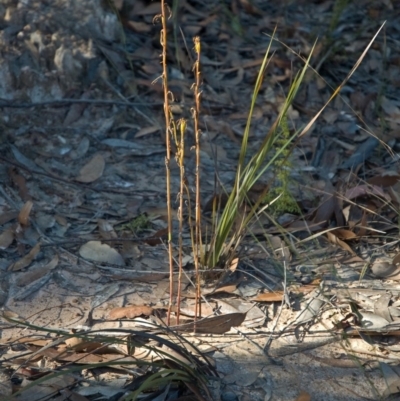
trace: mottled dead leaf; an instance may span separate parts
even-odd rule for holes
[[[353,255],[357,255],[355,253],[348,244],[341,240],[335,235],[331,232],[327,232],[326,234],[329,241],[330,242],[333,244],[338,245],[345,250],[349,252]]]
[[[332,233],[339,238],[345,240],[353,239],[357,238],[357,235],[353,232],[349,230],[345,229],[338,228],[338,229],[333,230]]]
[[[28,285],[39,279],[47,274],[57,266],[59,261],[58,255],[56,254],[51,261],[47,264],[43,266],[40,266],[31,270],[30,268],[27,272],[24,272],[21,276],[17,278],[16,283],[20,287]]]
[[[388,278],[392,276],[396,275],[400,272],[400,268],[389,258],[381,257],[377,257],[371,264],[370,269],[372,273],[375,277],[382,278]]]
[[[229,314],[214,316],[209,318],[205,318],[196,322],[196,325],[194,322],[181,325],[177,326],[169,327],[173,330],[185,332],[192,332],[196,331],[196,333],[201,334],[222,334],[228,331],[233,327],[236,327],[241,325],[245,319],[247,313],[231,313]]]
[[[18,261],[14,263],[9,266],[8,270],[12,271],[16,271],[21,270],[30,265],[32,262],[36,257],[40,250],[41,245],[42,244],[38,243],[30,250],[31,251]]]
[[[121,265],[125,265],[124,259],[122,257],[118,252],[107,244],[103,244],[99,241],[90,241],[83,245],[82,245],[79,251],[80,256],[86,259],[102,263],[108,263],[123,266]]]
[[[7,229],[0,234],[0,249],[2,250],[6,249],[10,246],[14,239],[14,229],[11,227]]]
[[[368,185],[374,185],[382,187],[389,187],[394,185],[399,182],[400,178],[400,175],[395,171],[386,171],[380,175],[372,177],[367,180]]]
[[[384,199],[390,200],[389,196],[386,194],[384,192],[381,188],[375,185],[359,185],[355,187],[348,190],[345,194],[345,198],[351,200],[361,196],[376,196],[380,197]]]
[[[98,225],[100,234],[103,239],[107,239],[107,240],[119,238],[113,227],[108,221],[102,219],[98,219]]]
[[[301,391],[299,395],[298,396],[295,401],[311,401],[311,397],[310,394],[304,391]]]
[[[156,125],[152,125],[154,126],[146,127],[141,129],[136,133],[135,138],[139,138],[147,135],[155,133],[160,130],[160,127]]]
[[[22,201],[27,201],[31,199],[28,190],[24,176],[23,176],[17,172],[19,171],[15,168],[11,168],[9,171],[10,176],[15,184],[18,188],[19,194],[21,197]]]
[[[250,299],[250,301],[261,302],[281,302],[283,299],[284,295],[283,291],[276,291],[278,292],[265,293],[261,293],[257,295],[257,296]]]
[[[33,206],[33,202],[29,200],[28,200],[21,209],[19,215],[18,214],[18,219],[19,223],[23,226],[27,226],[29,223],[29,216]]]
[[[135,306],[119,307],[112,309],[109,313],[109,319],[119,319],[126,318],[130,319],[135,317],[145,315],[143,316],[148,316],[152,314],[153,312],[153,308],[145,305],[141,305],[143,306]]]
[[[78,176],[76,180],[83,183],[90,183],[95,181],[102,176],[104,170],[105,164],[105,160],[101,154],[96,154],[80,171]]]

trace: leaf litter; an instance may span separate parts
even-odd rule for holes
[[[21,16],[10,9],[8,44],[16,51],[5,55],[1,105],[3,112],[1,139],[0,244],[0,298],[3,308],[18,313],[22,321],[57,330],[99,330],[143,327],[138,315],[164,326],[168,281],[165,241],[165,212],[141,228],[123,225],[153,210],[165,210],[164,147],[160,83],[152,84],[160,74],[159,27],[152,22],[160,3],[114,1],[121,14],[126,41],[120,40],[118,20],[112,12],[93,3],[66,7],[76,25],[71,25],[54,3],[55,18],[45,27],[55,35],[48,39],[38,21],[25,30],[18,26],[29,10],[21,4]],[[301,210],[301,216],[289,212],[261,218],[251,237],[238,250],[236,270],[244,276],[219,283],[212,278],[214,289],[205,294],[203,319],[193,322],[194,305],[188,294],[182,305],[188,319],[181,326],[166,328],[193,338],[193,344],[218,351],[241,362],[241,372],[256,366],[248,381],[227,374],[223,385],[238,394],[249,392],[241,384],[248,383],[255,399],[272,391],[276,399],[307,399],[307,395],[335,394],[336,399],[352,399],[354,385],[348,381],[344,390],[306,375],[314,349],[325,343],[317,355],[334,350],[360,362],[376,361],[389,386],[382,385],[378,371],[354,372],[360,378],[356,396],[394,395],[396,375],[388,361],[398,360],[398,213],[399,197],[398,140],[399,116],[398,91],[399,61],[393,43],[385,44],[380,36],[337,99],[327,107],[308,134],[302,137],[293,152],[290,190]],[[191,50],[178,44],[183,36],[191,44],[191,35],[200,34],[203,46],[203,130],[202,203],[222,195],[215,192],[215,174],[225,187],[232,185],[250,94],[270,35],[277,22],[280,40],[307,55],[317,33],[322,38],[312,61],[321,77],[306,79],[289,114],[291,131],[303,127],[330,97],[330,89],[343,80],[384,19],[389,40],[399,39],[394,17],[400,12],[394,1],[350,3],[343,10],[334,32],[326,29],[335,18],[334,0],[305,4],[236,1],[229,5],[212,0],[194,6],[188,1],[178,2],[179,30],[170,63],[175,112],[190,116]],[[282,95],[300,61],[294,53],[274,42],[274,52],[253,120],[250,149],[255,151],[286,98]],[[25,352],[15,364],[4,349],[1,363],[13,369],[24,363],[17,373],[21,380],[34,382],[32,373],[62,369],[65,363],[114,361],[93,348],[60,350],[54,344],[42,352],[25,344],[19,349]],[[68,375],[51,384],[46,395],[84,390]],[[5,315],[2,325],[2,344],[30,331],[11,324]],[[194,154],[187,150],[186,170],[189,187],[194,181]],[[189,234],[185,234],[186,272],[191,277],[192,262]],[[58,41],[57,35],[71,35],[75,54]],[[46,16],[48,5],[33,1],[31,12]],[[296,372],[282,382],[278,361]],[[80,24],[97,40],[89,43],[79,31]],[[273,171],[261,178],[264,187],[273,181]],[[173,176],[172,191],[179,192],[178,173]],[[11,395],[7,373],[3,380],[6,395]],[[112,381],[111,366],[101,377]],[[23,69],[15,55],[21,53],[25,59]],[[218,358],[217,369],[223,372],[222,359]],[[225,334],[221,339],[200,336]],[[100,348],[109,341],[103,338],[98,344]],[[33,79],[39,69],[42,78]],[[86,376],[87,383],[99,385]],[[258,377],[264,384],[256,388]]]

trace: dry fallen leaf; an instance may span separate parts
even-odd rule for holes
[[[85,340],[84,338],[76,337],[72,337],[65,340],[65,343],[69,349],[73,349],[73,351],[78,352],[92,352],[97,350],[101,350],[105,348],[103,344],[99,342],[89,341]],[[96,352],[96,354],[102,353],[104,352]]]
[[[400,253],[397,253],[393,258],[392,262],[394,265],[398,265],[400,262]]]
[[[348,244],[341,240],[335,235],[331,232],[328,231],[326,234],[329,241],[330,242],[333,244],[338,245],[345,250],[349,252],[353,255],[357,255],[355,253]]]
[[[0,249],[2,250],[6,249],[10,246],[14,239],[14,229],[11,227],[7,229],[0,234]]]
[[[15,184],[19,191],[19,194],[23,201],[27,201],[31,199],[26,183],[25,177],[18,173],[18,170],[15,168],[11,168],[9,171],[10,176]]]
[[[357,238],[357,235],[355,233],[351,231],[346,229],[339,228],[332,231],[332,233],[340,239],[345,240],[353,239]]]
[[[276,291],[278,292],[265,293],[261,293],[254,297],[250,299],[250,301],[261,302],[281,302],[284,296],[284,295],[283,291]]]
[[[382,187],[387,187],[394,186],[400,179],[400,177],[396,171],[392,171],[388,170],[390,171],[385,171],[380,175],[375,176],[368,179],[367,182],[370,185]]]
[[[30,269],[22,275],[17,277],[16,284],[20,287],[27,286],[32,283],[41,278],[47,274],[57,266],[59,259],[57,253],[50,262],[44,266],[40,266],[36,268]]]
[[[109,313],[109,319],[119,319],[126,318],[130,319],[139,316],[143,315],[148,316],[152,314],[154,309],[150,307],[145,305],[140,305],[142,306],[135,306],[121,307],[113,308]]]
[[[345,198],[351,200],[361,196],[377,196],[387,200],[390,200],[388,195],[384,193],[384,191],[379,187],[375,185],[359,185],[348,190],[347,190],[345,194]]]
[[[389,278],[393,279],[400,271],[400,267],[395,264],[390,258],[378,257],[371,264],[370,269],[373,275],[378,278]]]
[[[97,224],[98,222],[99,231],[100,235],[102,238],[107,240],[119,238],[113,227],[112,224],[107,221],[103,219],[98,219]]]
[[[143,128],[142,128],[136,133],[135,138],[139,138],[147,135],[155,133],[160,130],[160,127],[156,125],[155,125],[147,127]]]
[[[389,323],[386,319],[374,313],[370,312],[359,312],[359,313],[361,317],[360,326],[363,328],[371,330],[377,330],[385,327],[390,324]]]
[[[18,219],[19,223],[23,226],[27,226],[29,223],[29,216],[33,206],[33,202],[29,200],[28,200],[21,209],[19,215],[18,214]]]
[[[311,401],[311,396],[307,392],[303,391],[302,390],[298,396],[295,401]]]
[[[121,265],[125,265],[124,259],[122,257],[117,251],[106,244],[103,244],[99,241],[90,241],[81,246],[79,250],[80,256],[86,259],[102,263],[108,263],[123,266]]]
[[[78,176],[75,180],[84,183],[89,183],[93,182],[102,176],[104,170],[105,164],[105,160],[101,154],[96,154],[80,171]]]
[[[220,315],[202,319],[197,321],[196,324],[194,322],[181,325],[177,326],[169,327],[173,330],[187,332],[192,332],[196,331],[196,333],[201,334],[222,334],[228,331],[233,327],[236,327],[241,325],[245,319],[247,313],[228,313],[230,314]]]
[[[30,265],[37,255],[39,253],[41,245],[39,241],[32,249],[31,249],[29,253],[16,262],[10,265],[8,269],[10,271],[16,271],[21,270]]]

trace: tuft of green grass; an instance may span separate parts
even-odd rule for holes
[[[286,99],[276,120],[265,137],[258,151],[251,158],[246,165],[247,150],[252,118],[258,95],[262,85],[266,68],[270,60],[269,55],[275,32],[272,36],[257,78],[251,101],[250,108],[242,142],[234,186],[230,194],[226,205],[216,225],[216,229],[208,251],[207,264],[209,268],[215,267],[222,261],[229,264],[248,227],[257,214],[266,194],[262,194],[253,205],[247,206],[247,194],[265,172],[277,165],[278,160],[287,160],[291,144],[299,132],[290,135],[285,127],[287,113],[299,89],[308,67],[312,52],[306,60],[303,67],[295,77],[290,88]],[[241,213],[245,208],[245,214]],[[238,216],[242,216],[239,222]]]

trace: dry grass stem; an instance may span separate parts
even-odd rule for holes
[[[180,171],[180,183],[179,200],[178,219],[179,223],[178,242],[178,270],[179,268],[178,277],[177,302],[177,308],[176,317],[177,325],[179,325],[180,315],[180,309],[182,285],[182,277],[183,239],[183,215],[184,205],[185,181],[184,155],[186,123],[185,119],[180,119],[177,128],[173,122],[173,132],[177,149],[176,158]]]
[[[164,0],[161,0],[161,17],[162,27],[161,34],[162,56],[162,63],[163,71],[162,76],[164,100],[164,111],[166,127],[165,137],[166,143],[166,155],[165,159],[166,173],[166,193],[168,232],[168,255],[170,279],[170,287],[169,304],[167,318],[167,323],[169,326],[174,293],[173,268],[172,229],[171,185],[170,161],[171,159],[171,146],[170,142],[171,132],[171,112],[169,102],[169,98],[170,94],[168,86],[167,52],[167,17],[170,13],[169,7]]]
[[[195,107],[192,109],[192,113],[194,121],[195,142],[196,162],[196,190],[195,213],[195,237],[193,247],[196,275],[196,286],[195,309],[195,322],[198,315],[201,316],[200,285],[199,266],[200,250],[202,249],[201,236],[201,213],[200,190],[200,136],[201,134],[199,126],[200,104],[201,91],[200,90],[200,63],[201,45],[199,37],[194,37],[194,47],[196,55],[196,60],[194,64],[194,68],[195,82],[193,86],[195,103]]]

